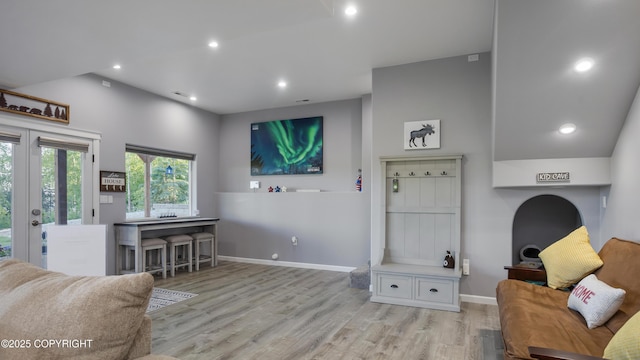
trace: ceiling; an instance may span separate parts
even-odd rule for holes
[[[110,0],[2,0],[0,18],[0,87],[10,89],[88,73],[93,73],[219,114],[355,98],[372,92],[371,72],[373,68],[489,51],[495,44],[497,57],[494,142],[495,160],[564,157],[609,156],[640,80],[640,0],[498,0],[497,35],[494,40],[494,0]],[[566,69],[572,58],[585,53],[596,60],[595,72],[578,79]],[[558,124],[570,120],[579,126],[572,141],[556,136]],[[345,16],[343,8],[352,3],[359,7],[355,17]],[[212,39],[219,43],[218,49],[207,46]],[[288,83],[284,90],[276,85],[282,79]],[[112,69],[113,64],[121,64],[121,70]]]
[[[498,0],[495,84],[496,88],[494,126],[494,160],[605,157],[611,156],[621,128],[640,84],[640,0]],[[595,61],[592,71],[578,74],[573,68],[574,63],[582,57],[589,57]],[[578,128],[572,135],[562,135],[557,131],[563,123],[574,123]]]

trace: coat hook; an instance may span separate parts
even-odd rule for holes
[[[442,171],[441,175],[447,175],[447,172],[446,171]]]
[[[409,173],[409,176],[415,176],[415,174],[413,171]]]
[[[428,171],[426,172],[425,173],[426,176],[430,176],[432,174]]]

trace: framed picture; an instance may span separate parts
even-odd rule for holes
[[[69,124],[69,105],[45,99],[23,94],[7,90],[0,89],[0,111],[3,111],[26,116],[68,124]]]
[[[440,148],[440,119],[436,120],[429,120],[409,122],[404,122],[404,149],[407,150],[434,149]]]
[[[323,174],[323,116],[305,118],[269,121],[251,124],[251,175],[282,175]]]

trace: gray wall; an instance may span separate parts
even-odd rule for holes
[[[489,53],[481,53],[478,62],[467,62],[467,56],[462,56],[383,68],[373,69],[373,100],[372,145],[373,177],[371,206],[373,223],[381,221],[379,215],[381,183],[379,157],[390,155],[435,155],[460,153],[464,155],[463,172],[462,256],[470,258],[471,274],[461,280],[461,294],[495,297],[495,286],[499,280],[506,278],[506,272],[502,266],[511,264],[511,239],[513,218],[518,207],[529,198],[542,194],[553,194],[566,198],[578,208],[591,235],[598,241],[600,212],[599,203],[599,189],[585,187],[566,189],[496,189],[492,188],[492,166],[491,59]],[[404,151],[402,142],[403,122],[441,119],[441,149]],[[371,259],[380,258],[384,236],[373,225]]]
[[[220,153],[218,175],[220,186],[216,199],[217,210],[221,217],[220,238],[220,254],[228,256],[270,260],[273,253],[278,253],[281,261],[355,267],[368,262],[369,246],[369,179],[365,178],[365,190],[361,193],[355,191],[355,182],[359,169],[363,168],[362,151],[363,111],[366,115],[366,100],[356,99],[241,113],[221,116]],[[305,117],[324,116],[323,175],[250,176],[250,124],[254,122]],[[287,186],[288,193],[267,193],[268,186]],[[251,180],[261,181],[261,188],[254,192],[248,188]],[[321,189],[320,193],[299,193],[294,189]],[[294,247],[291,243],[291,236],[299,237],[299,245]]]
[[[110,88],[101,85],[103,78],[95,75],[84,75],[20,88],[15,91],[39,97],[51,99],[70,105],[70,128],[95,131],[102,134],[100,160],[100,170],[125,171],[125,143],[173,150],[196,154],[198,195],[197,202],[201,216],[215,216],[213,195],[217,187],[216,176],[218,165],[219,116],[181,103],[177,102],[113,81]],[[108,225],[108,245],[107,270],[109,274],[115,273],[115,243],[112,223],[125,221],[125,193],[107,193],[114,198],[113,204],[100,204],[100,223]]]
[[[638,154],[640,154],[640,143],[638,139],[640,135],[640,89],[639,89],[622,130],[612,156],[611,169],[612,185],[608,188],[603,189],[603,196],[608,196],[607,207],[603,211],[602,231],[604,240],[614,236],[624,239],[640,241],[640,228],[638,224],[638,215],[640,211],[640,169],[638,165]]]

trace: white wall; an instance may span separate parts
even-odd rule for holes
[[[197,203],[201,216],[216,216],[213,195],[217,187],[216,175],[218,167],[218,140],[219,116],[179,102],[173,101],[111,80],[111,88],[102,86],[102,78],[95,75],[84,75],[34,85],[16,89],[15,91],[39,97],[50,99],[70,105],[70,119],[69,128],[94,131],[102,134],[100,161],[100,170],[125,171],[125,144],[128,143],[196,154],[198,194]],[[109,274],[115,273],[115,241],[112,223],[125,221],[125,193],[107,193],[114,198],[113,204],[100,204],[100,224],[108,224],[107,253],[107,270]]]
[[[611,159],[611,169],[612,185],[608,188],[603,189],[603,196],[608,196],[607,208],[603,210],[602,231],[602,238],[606,240],[611,237],[616,237],[629,240],[640,241],[640,227],[638,223],[638,214],[640,214],[640,169],[638,157],[640,153],[640,114],[640,90],[639,88],[622,130]]]

